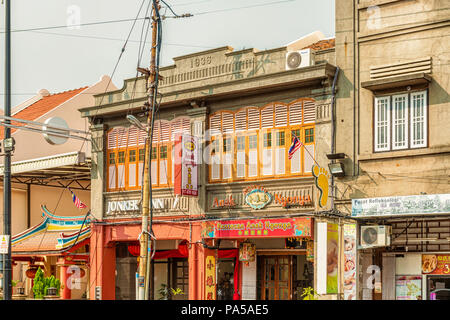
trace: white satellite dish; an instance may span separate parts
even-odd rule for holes
[[[43,133],[45,140],[49,143],[53,145],[59,145],[65,143],[68,139],[69,133],[70,135],[70,130],[65,120],[59,117],[53,117],[47,119],[44,123],[43,129],[44,133]]]

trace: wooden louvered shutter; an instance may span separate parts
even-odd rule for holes
[[[222,114],[222,132],[225,134],[230,134],[234,132],[234,113],[224,112]]]
[[[292,125],[298,125],[302,124],[302,104],[301,102],[297,102],[289,106],[289,124]]]
[[[115,128],[110,131],[109,132],[107,136],[107,142],[108,156],[115,159],[116,155],[114,151],[114,149],[116,149],[118,145],[117,140],[117,132],[116,128]],[[116,163],[110,163],[110,161],[108,158],[108,190],[111,190],[116,188]]]
[[[235,131],[237,132],[241,132],[247,130],[247,111],[245,108],[244,110],[238,111],[235,115]]]
[[[273,106],[269,106],[261,110],[261,128],[273,128],[274,126],[274,108]]]
[[[256,108],[248,108],[248,130],[256,130],[260,129],[260,110]]]
[[[210,122],[209,126],[210,134],[211,136],[215,136],[220,134],[222,130],[221,129],[221,112],[210,117]]]
[[[109,131],[107,138],[107,149],[113,149],[117,148],[117,130],[115,129],[111,129],[113,130]]]
[[[315,122],[315,117],[316,119],[315,112],[316,114],[315,107],[315,102],[313,101],[305,100],[303,104],[304,111],[303,113],[304,119],[304,123],[311,123]]]
[[[276,106],[275,107],[275,127],[283,127],[287,126],[288,122],[288,110],[287,106],[283,105],[278,105]]]
[[[118,148],[126,148],[127,146],[127,135],[128,137],[127,131],[125,128],[119,127],[121,128],[117,128],[118,146]]]

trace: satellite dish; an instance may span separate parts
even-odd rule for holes
[[[68,136],[70,133],[69,127],[64,119],[57,117],[53,117],[46,120],[43,127],[44,135],[45,140],[50,144],[55,145],[59,145],[64,143],[68,140]]]

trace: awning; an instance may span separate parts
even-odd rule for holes
[[[11,240],[12,250],[13,257],[19,255],[26,255],[30,256],[43,255],[60,255],[74,250],[86,240],[90,238],[91,231],[88,217],[85,221],[85,216],[56,216],[50,213],[45,206],[42,206],[42,212],[44,219],[41,223],[13,236]]]
[[[83,184],[79,183],[82,180],[90,181],[91,176],[90,165],[91,159],[87,158],[84,152],[73,152],[62,154],[11,163],[11,182],[20,183],[44,185],[49,185],[57,187],[70,187],[74,189],[89,189],[90,182]],[[4,173],[4,165],[0,165],[0,175],[3,180]]]

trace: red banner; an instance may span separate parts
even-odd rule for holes
[[[302,217],[300,218],[289,218],[267,219],[237,220],[212,221],[204,222],[202,226],[202,236],[205,238],[269,238],[299,237],[312,237],[312,233],[313,227],[312,222],[312,218],[308,217]]]

